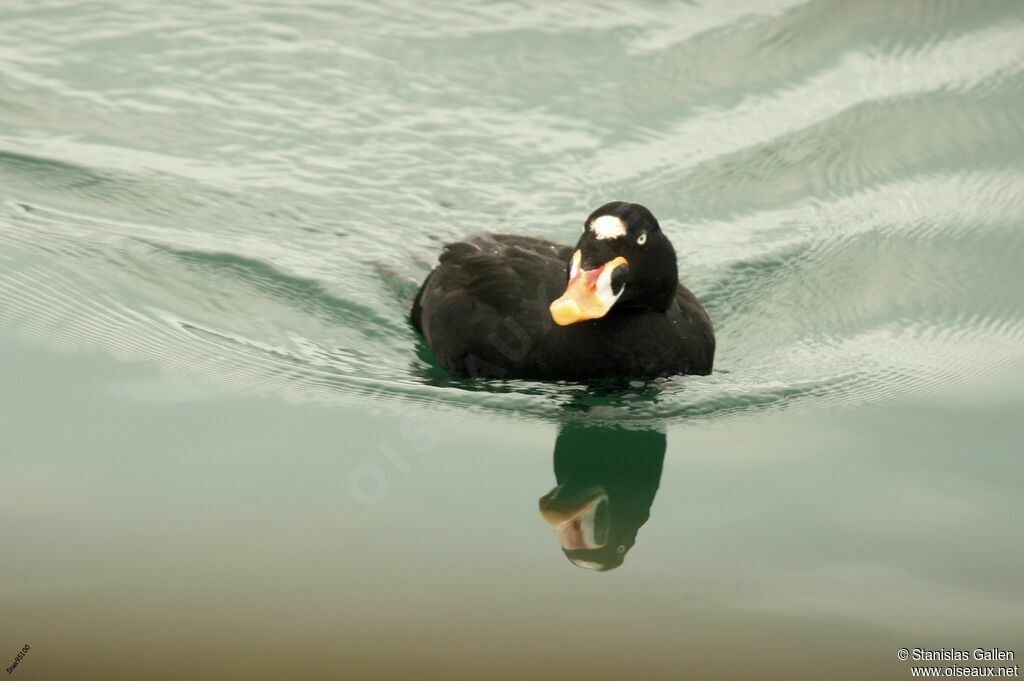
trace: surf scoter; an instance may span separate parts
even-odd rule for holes
[[[483,233],[447,245],[416,295],[410,318],[443,369],[456,376],[572,380],[612,378],[648,378],[680,374],[710,374],[716,342],[710,318],[693,294],[679,282],[675,250],[650,211],[638,204],[616,201],[601,206],[585,220],[583,233],[574,248],[531,237]]]

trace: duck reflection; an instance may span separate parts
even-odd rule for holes
[[[622,564],[626,554],[635,542],[638,531],[647,520],[660,482],[666,445],[666,434],[653,430],[638,430],[609,425],[568,422],[561,426],[554,450],[554,469],[557,486],[539,500],[540,512],[546,522],[553,528],[567,558],[578,567],[598,571],[610,570]]]

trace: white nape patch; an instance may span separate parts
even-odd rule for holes
[[[601,563],[594,561],[586,561],[588,560],[570,558],[570,561],[575,565],[582,568],[596,571],[600,570],[604,567]]]
[[[620,238],[626,235],[627,231],[627,227],[620,218],[610,215],[602,215],[593,220],[590,227],[597,239],[602,240]]]

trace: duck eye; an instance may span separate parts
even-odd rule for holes
[[[647,235],[646,233],[642,233],[637,239],[636,243],[641,246],[645,244],[647,240]]]

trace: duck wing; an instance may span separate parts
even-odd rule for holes
[[[423,334],[441,366],[455,375],[506,375],[525,359],[551,324],[547,306],[564,288],[567,264],[573,249],[544,240],[522,236],[480,233],[446,246],[437,266],[426,279],[415,299],[411,313],[412,324]]]

